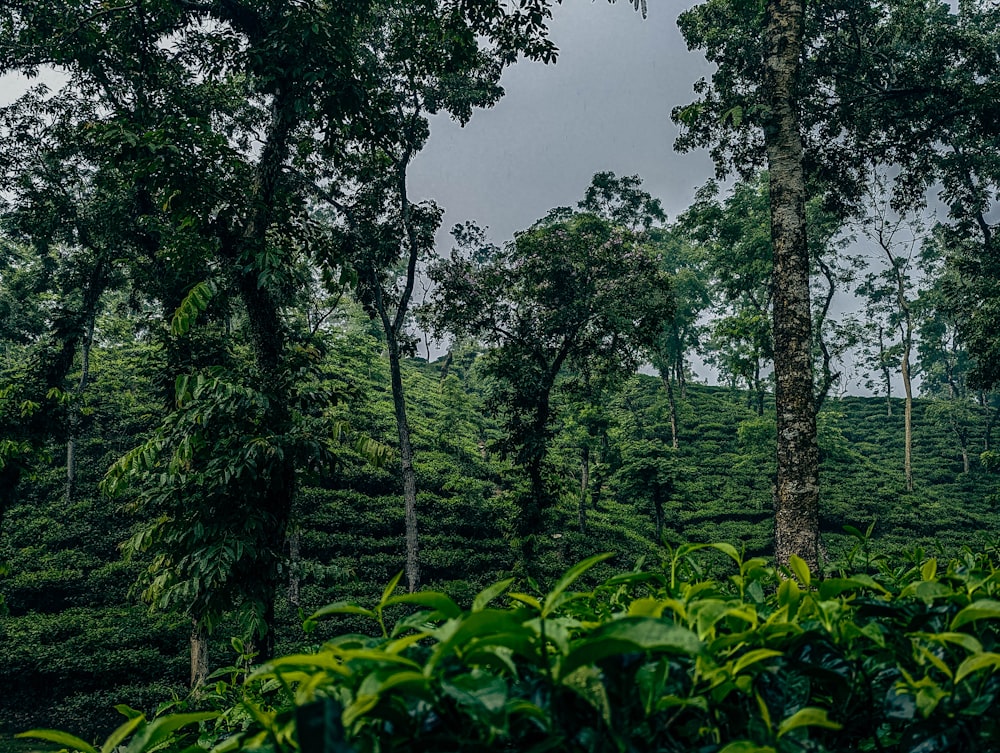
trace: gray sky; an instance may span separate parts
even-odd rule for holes
[[[544,215],[551,207],[576,204],[596,171],[610,170],[620,175],[641,175],[646,190],[660,199],[671,220],[691,203],[695,190],[714,174],[707,152],[675,153],[672,146],[678,130],[669,117],[672,108],[693,101],[693,82],[713,71],[698,50],[689,52],[675,25],[678,14],[693,3],[688,0],[650,0],[647,19],[634,10],[629,0],[565,0],[554,9],[550,36],[561,51],[557,63],[549,65],[523,61],[507,69],[502,82],[507,94],[491,109],[477,111],[464,129],[446,117],[433,118],[430,141],[411,167],[410,190],[412,199],[435,199],[446,211],[439,238],[439,252],[447,253],[451,245],[449,230],[454,224],[471,220],[488,227],[492,239],[500,244]],[[23,92],[26,82],[22,77],[0,76],[0,104],[5,104]],[[711,370],[696,357],[693,367],[699,376],[713,381]],[[851,301],[843,301],[839,310],[854,308]],[[57,85],[59,77],[49,73],[50,83]]]
[[[672,107],[693,101],[692,84],[711,70],[699,52],[689,52],[676,27],[676,16],[691,3],[652,0],[646,20],[625,0],[612,5],[603,0],[565,0],[555,11],[550,34],[561,52],[554,66],[523,61],[507,70],[502,82],[507,94],[492,110],[477,111],[464,129],[443,116],[433,120],[430,142],[412,166],[410,188],[414,198],[434,198],[446,211],[441,242],[447,252],[447,232],[455,223],[473,220],[488,226],[494,241],[502,242],[544,215],[552,207],[577,203],[595,172],[609,169],[620,175],[640,174],[649,193],[660,198],[671,218],[690,203],[695,189],[712,175],[711,161],[706,153],[681,155],[671,149],[677,130],[669,117]]]

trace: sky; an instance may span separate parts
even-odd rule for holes
[[[689,205],[695,192],[714,172],[707,153],[678,154],[671,149],[678,130],[669,118],[672,107],[693,101],[692,83],[712,71],[699,52],[689,52],[676,27],[676,17],[690,3],[651,0],[645,20],[627,0],[611,4],[603,0],[566,0],[555,8],[550,35],[561,52],[553,65],[522,61],[508,69],[501,82],[507,94],[492,109],[477,111],[464,129],[446,117],[433,118],[429,143],[412,166],[409,187],[414,197],[434,198],[446,211],[441,242],[448,245],[447,230],[468,219],[489,227],[494,242],[503,242],[554,207],[574,204],[581,198],[595,172],[609,170],[621,175],[641,175],[647,191],[660,199],[671,218]]]
[[[411,166],[409,184],[411,199],[433,199],[446,211],[438,238],[439,253],[446,254],[451,248],[450,227],[470,220],[487,227],[493,241],[501,244],[557,206],[573,205],[581,198],[594,173],[609,170],[621,175],[640,175],[648,192],[660,199],[671,220],[691,204],[696,190],[714,174],[707,152],[677,153],[672,148],[679,129],[670,121],[671,108],[694,100],[693,83],[713,71],[699,51],[689,51],[676,26],[677,15],[693,3],[687,1],[649,0],[647,18],[635,11],[630,0],[565,0],[555,7],[549,33],[560,51],[555,64],[522,61],[506,70],[502,82],[506,94],[492,109],[476,111],[464,128],[445,116],[433,117],[429,142]],[[24,91],[25,81],[18,77],[0,77],[0,106]],[[699,378],[714,382],[714,373],[697,358],[693,369]],[[837,308],[853,309],[853,301],[843,301]],[[855,382],[849,391],[863,391]]]

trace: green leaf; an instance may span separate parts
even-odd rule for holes
[[[955,673],[954,682],[959,683],[971,674],[985,668],[990,668],[994,670],[1000,668],[1000,654],[989,652],[970,656],[962,662]]]
[[[126,753],[141,753],[152,750],[165,741],[176,731],[186,726],[216,718],[221,715],[216,712],[199,712],[197,713],[177,714],[158,718],[147,724],[131,741],[126,749]]]
[[[380,601],[380,607],[385,607],[387,604],[389,599],[397,587],[405,571],[400,571],[389,583],[383,591]]]
[[[84,753],[100,753],[95,747],[81,739],[68,733],[56,730],[42,729],[34,729],[22,733],[16,734],[15,737],[20,738],[30,738],[39,739],[55,743],[63,746],[71,750],[80,751]]]
[[[811,575],[810,570],[806,562],[797,555],[793,554],[789,558],[789,567],[803,585],[808,588],[811,582]]]
[[[320,609],[313,613],[308,619],[310,621],[318,620],[319,618],[334,614],[353,614],[365,616],[375,619],[377,616],[375,612],[355,604],[347,602],[336,602]]]
[[[772,649],[761,648],[749,651],[739,657],[733,667],[732,672],[734,675],[739,674],[742,670],[751,665],[770,658],[783,655],[784,652]]]
[[[491,601],[505,591],[514,582],[514,578],[509,578],[488,586],[484,589],[474,598],[471,611],[476,612],[482,611]]]
[[[921,576],[923,581],[931,581],[935,579],[937,572],[937,562],[936,558],[931,558],[921,567]]]
[[[554,608],[558,598],[571,585],[588,570],[597,564],[613,557],[615,553],[602,553],[590,557],[571,567],[559,580],[546,596],[542,609],[542,617],[548,616]]]
[[[640,651],[662,651],[691,655],[698,653],[703,645],[694,633],[686,628],[653,618],[637,617],[627,617],[604,624],[595,630],[568,655],[560,668],[560,676],[565,677],[581,666],[591,665],[607,657]]]
[[[775,748],[768,746],[759,746],[752,741],[735,741],[728,744],[717,752],[719,753],[775,753]]]
[[[110,734],[101,748],[102,753],[111,753],[138,727],[144,723],[145,719],[144,715],[140,714],[130,718]]]
[[[954,631],[959,627],[979,619],[1000,619],[1000,602],[992,600],[983,599],[972,603],[960,611],[956,615],[951,622],[950,629]]]
[[[591,705],[595,710],[599,712],[604,723],[610,728],[612,723],[611,717],[612,713],[611,704],[606,688],[602,680],[602,673],[598,668],[591,666],[581,666],[568,675],[562,678],[561,682],[579,695]]]
[[[840,729],[842,725],[828,719],[826,710],[814,707],[807,707],[801,709],[791,716],[782,721],[776,734],[779,739],[787,733],[795,729],[808,726],[816,726],[836,730]]]
[[[383,607],[399,603],[415,604],[429,607],[441,613],[447,618],[454,618],[463,612],[450,597],[443,593],[428,591],[417,592],[393,596],[384,601]]]

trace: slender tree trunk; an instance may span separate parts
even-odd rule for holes
[[[764,132],[770,181],[771,226],[774,251],[773,291],[774,301],[775,396],[777,419],[777,494],[775,516],[775,554],[777,562],[784,565],[794,553],[813,568],[818,568],[819,520],[819,459],[813,389],[809,272],[809,255],[806,240],[805,205],[806,193],[802,143],[797,112],[796,88],[799,75],[804,23],[803,0],[767,0],[765,15],[765,86],[771,111]]]
[[[990,451],[992,446],[992,435],[1000,407],[993,407],[987,399],[985,406],[987,413],[987,418],[984,433],[984,451]]]
[[[288,601],[292,606],[297,607],[300,605],[300,578],[298,568],[298,564],[301,558],[300,547],[300,530],[296,527],[288,537],[289,559],[288,596]]]
[[[891,418],[892,414],[891,394],[892,396],[891,375],[886,360],[886,349],[884,339],[884,328],[880,325],[878,331],[879,335],[880,361],[883,364],[881,368],[886,391],[886,396],[887,416]]]
[[[578,517],[579,529],[581,534],[586,534],[587,514],[587,506],[586,504],[587,494],[590,478],[590,450],[589,446],[584,446],[581,451],[581,482]]]
[[[912,492],[914,488],[912,466],[912,388],[910,370],[910,355],[912,343],[912,328],[909,322],[909,314],[907,313],[907,320],[904,338],[904,347],[901,366],[901,373],[904,389],[905,400],[904,405],[904,474],[907,492]]]
[[[654,490],[654,510],[655,540],[658,545],[663,543],[662,538],[664,522],[663,499],[660,491],[658,488]]]
[[[207,633],[203,626],[199,625],[197,621],[193,621],[192,631],[190,637],[190,686],[193,691],[204,684],[208,676],[209,670],[209,646]]]
[[[678,419],[677,406],[671,377],[668,369],[665,373],[661,373],[661,379],[665,387],[668,399],[672,444],[673,449],[678,449],[679,445],[678,432]]]
[[[89,319],[86,331],[81,342],[81,374],[80,379],[74,391],[74,400],[69,407],[68,433],[66,451],[65,501],[67,505],[71,504],[74,497],[76,485],[76,441],[79,430],[80,408],[76,403],[80,400],[89,382],[90,360],[90,352],[95,327],[96,311]]]
[[[416,476],[413,464],[413,452],[410,429],[408,423],[401,373],[401,363],[398,342],[393,331],[389,339],[389,360],[394,409],[398,433],[400,454],[400,463],[403,485],[406,550],[406,575],[409,592],[414,592],[420,587],[420,575],[418,523],[416,507]]]
[[[962,450],[963,468],[963,473],[967,475],[970,473],[970,461],[968,449],[964,444],[961,449]]]

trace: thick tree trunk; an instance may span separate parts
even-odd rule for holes
[[[398,343],[394,331],[390,333],[388,344],[392,394],[399,441],[400,463],[403,485],[406,550],[406,575],[408,588],[411,593],[419,589],[420,577],[418,523],[416,508],[416,478],[413,462],[413,451],[407,417],[404,392],[401,375],[401,363]]]
[[[581,482],[579,502],[578,519],[579,530],[581,534],[586,534],[587,514],[587,507],[586,502],[590,476],[590,448],[586,446],[581,449]]]
[[[803,35],[804,9],[802,0],[767,0],[766,11],[765,48],[765,84],[770,112],[764,131],[770,180],[771,225],[774,250],[773,292],[774,296],[775,395],[777,418],[777,491],[775,517],[775,554],[777,562],[784,565],[794,553],[811,567],[818,568],[819,520],[819,462],[813,389],[808,246],[806,242],[805,204],[806,194],[803,161],[803,148],[796,108],[796,91]]]
[[[190,639],[190,688],[194,690],[203,685],[208,677],[209,669],[208,657],[209,647],[207,631],[194,620]]]

